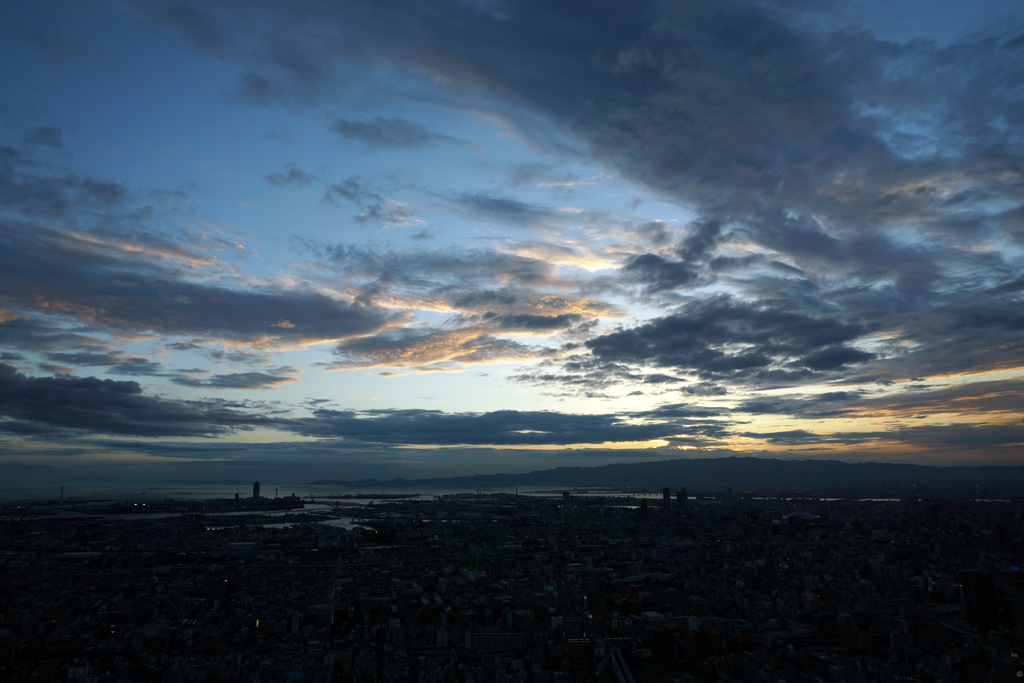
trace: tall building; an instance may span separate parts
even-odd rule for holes
[[[254,481],[253,485],[253,489],[252,498],[257,500],[260,496],[260,481]]]
[[[677,509],[681,511],[685,511],[687,509],[688,493],[687,489],[685,487],[681,487],[677,492]]]
[[[671,495],[669,487],[663,487],[663,506],[666,511],[670,510],[671,506]]]
[[[997,627],[998,623],[997,597],[994,576],[991,572],[981,571],[966,571],[961,576],[963,586],[966,615],[970,624],[984,631]]]

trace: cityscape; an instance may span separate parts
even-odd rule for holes
[[[934,488],[890,484],[885,498],[794,496],[789,488],[691,490],[676,484],[658,490],[568,489],[523,494],[485,491],[431,495],[413,493],[264,497],[256,481],[250,495],[218,500],[120,501],[58,500],[4,504],[0,521],[0,679],[14,681],[383,681],[416,683],[565,681],[872,681],[971,682],[1017,680],[1024,670],[1024,541],[1021,498],[993,498],[1003,492],[973,486]]]
[[[1024,683],[1024,0],[0,0],[0,683],[709,683]]]

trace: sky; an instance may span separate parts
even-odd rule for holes
[[[1024,464],[1024,11],[1019,0],[964,2],[654,1],[352,0],[77,0],[0,3],[0,328],[0,474],[6,485],[111,477],[142,481],[415,478],[728,455],[950,465]]]

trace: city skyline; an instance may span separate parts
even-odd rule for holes
[[[61,476],[286,481],[422,478],[728,455],[952,465],[1024,465],[1024,136],[1024,12],[1018,3],[857,2],[565,3],[440,0],[409,2],[98,2],[0,3],[0,54],[8,68],[0,104],[0,472],[12,486]]]

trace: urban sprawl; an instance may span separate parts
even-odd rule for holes
[[[651,498],[591,491],[532,495],[474,493],[309,505],[292,499],[260,498],[257,487],[252,498],[218,501],[122,503],[57,501],[0,506],[0,681],[327,682],[393,681],[410,683],[604,681],[919,681],[981,682],[1024,679],[1024,551],[1021,501],[980,499],[975,495],[829,499],[721,491],[694,496],[677,487]]]

